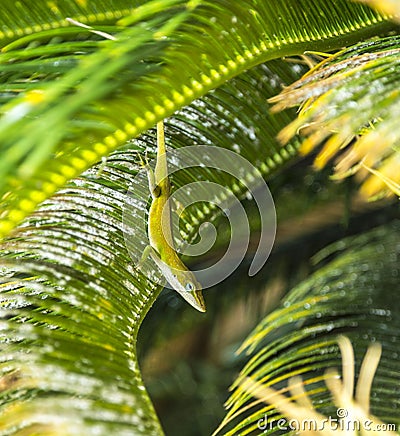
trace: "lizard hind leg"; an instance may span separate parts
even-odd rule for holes
[[[145,169],[147,174],[149,187],[150,192],[153,198],[156,198],[160,196],[161,192],[161,188],[157,185],[155,174],[149,163],[147,156],[147,152],[144,157],[143,159],[143,156],[139,154],[139,164],[142,169]]]

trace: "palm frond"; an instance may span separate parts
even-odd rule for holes
[[[0,368],[3,383],[0,427],[2,434],[11,434],[16,425],[20,431],[35,431],[39,426],[41,434],[115,434],[162,434],[157,418],[143,386],[136,358],[135,343],[140,322],[157,293],[154,286],[133,270],[125,245],[122,231],[121,210],[127,199],[124,193],[132,173],[132,163],[126,155],[115,159],[99,178],[95,172],[77,180],[44,204],[19,230],[15,238],[4,243],[2,247],[2,273],[12,277],[3,277],[1,288],[2,348]]]
[[[380,344],[374,343],[370,345],[363,359],[355,393],[354,392],[354,375],[355,371],[354,352],[350,340],[344,336],[339,336],[338,341],[342,359],[342,381],[337,371],[327,370],[325,377],[325,382],[331,394],[337,410],[336,412],[337,418],[328,417],[316,411],[304,388],[301,377],[290,378],[288,387],[278,392],[267,386],[254,382],[249,378],[242,383],[241,388],[246,392],[257,398],[266,404],[278,409],[285,417],[286,421],[282,420],[281,429],[292,430],[300,434],[308,435],[312,432],[317,435],[328,436],[335,434],[346,436],[359,433],[366,434],[371,431],[389,436],[398,435],[395,431],[396,424],[386,424],[371,415],[369,410],[370,392],[376,370],[379,364],[382,350]],[[260,429],[266,428],[268,423],[260,421]],[[292,401],[283,394],[288,390]]]
[[[399,370],[398,364],[392,360],[397,353],[396,343],[399,332],[397,309],[392,303],[398,288],[398,275],[392,272],[398,270],[397,260],[399,253],[397,235],[400,225],[397,223],[375,229],[364,235],[343,240],[321,253],[319,260],[326,260],[336,254],[335,258],[319,269],[308,279],[295,288],[285,299],[280,307],[265,318],[242,345],[241,350],[246,350],[251,357],[233,386],[234,390],[228,402],[229,411],[218,431],[224,430],[226,435],[240,434],[245,435],[257,430],[260,420],[273,423],[266,431],[268,435],[280,430],[275,425],[282,416],[277,407],[265,404],[263,400],[255,398],[241,385],[248,376],[257,384],[278,389],[284,386],[292,376],[302,376],[307,392],[318,412],[335,415],[330,395],[324,383],[324,370],[340,366],[338,359],[337,336],[344,334],[350,338],[355,348],[356,360],[360,362],[360,353],[364,353],[370,342],[380,342],[383,352],[374,383],[371,399],[372,413],[388,423],[398,423],[400,419],[398,412],[398,396],[395,388]]]
[[[306,137],[300,150],[304,153],[308,153],[321,143],[326,141],[322,149],[315,160],[315,166],[320,169],[334,156],[340,153],[335,166],[335,178],[342,178],[355,173],[363,182],[361,193],[367,197],[400,194],[398,170],[400,131],[396,121],[400,113],[399,84],[400,40],[398,35],[359,44],[344,50],[324,61],[302,79],[284,90],[281,94],[269,101],[277,104],[272,108],[276,111],[294,105],[303,105],[300,115],[279,134],[283,143],[298,132]]]
[[[127,2],[117,2],[116,12],[105,13],[103,4],[98,15],[91,16],[90,9],[83,9],[89,14],[84,20],[79,11],[54,7],[56,11],[39,6],[30,13],[39,15],[40,28],[50,28],[15,40],[16,30],[8,32],[14,39],[5,46],[0,56],[1,70],[4,78],[2,88],[3,116],[0,122],[0,136],[3,152],[7,157],[2,168],[0,194],[7,196],[3,206],[0,234],[5,235],[40,203],[71,179],[100,159],[167,116],[247,69],[272,58],[301,52],[306,49],[332,48],[388,27],[385,18],[360,5],[349,3],[345,0],[325,2],[319,1],[288,1],[274,5],[260,1],[228,2],[162,0],[148,2],[131,12]],[[106,23],[110,27],[97,29],[111,35],[111,39],[102,40],[101,34],[79,27],[72,31],[64,27],[67,22],[59,22],[62,13],[72,12],[72,19],[93,25]],[[23,22],[20,34],[32,33],[32,26]],[[8,27],[13,30],[20,23],[16,17]],[[6,8],[3,20],[10,19],[10,11]],[[87,2],[77,2],[78,8]],[[23,9],[29,8],[27,4],[21,3]],[[27,13],[28,22],[33,17]]]
[[[65,18],[72,18],[80,22],[87,24],[102,24],[113,23],[117,20],[131,13],[140,2],[137,0],[134,2],[125,0],[101,1],[91,2],[84,0],[76,0],[74,1],[62,0],[51,2],[40,1],[33,3],[28,0],[22,0],[17,3],[12,3],[2,0],[0,18],[0,37],[2,47],[7,42],[19,40],[20,42],[36,40],[38,32],[45,32],[41,35],[45,36],[48,31],[65,27],[71,25]]]

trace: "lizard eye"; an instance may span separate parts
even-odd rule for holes
[[[192,291],[194,290],[194,286],[191,282],[187,282],[189,283],[186,283],[185,288],[186,291]]]

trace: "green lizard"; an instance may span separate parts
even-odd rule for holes
[[[171,191],[171,185],[168,176],[168,169],[167,164],[163,122],[162,121],[157,124],[157,153],[156,164],[154,172],[148,165],[145,165],[148,174],[149,186],[152,197],[152,201],[149,212],[148,227],[148,234],[150,245],[146,247],[143,253],[142,260],[150,255],[161,271],[171,286],[190,304],[199,311],[204,312],[206,310],[201,286],[193,274],[184,264],[180,259],[174,246],[172,231],[171,210],[169,198]]]

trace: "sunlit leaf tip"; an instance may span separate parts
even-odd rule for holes
[[[392,17],[397,21],[400,21],[400,2],[397,0],[353,0],[363,3],[367,4],[376,9],[382,13]]]

